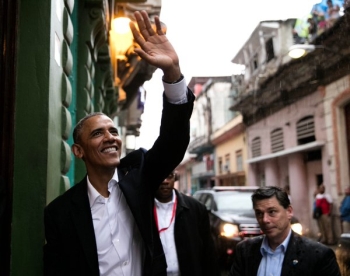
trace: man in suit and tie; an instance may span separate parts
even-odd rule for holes
[[[163,99],[163,111],[159,136],[150,150],[140,149],[132,152],[120,159],[122,141],[112,119],[102,113],[90,114],[79,121],[74,130],[72,150],[75,156],[83,160],[86,166],[87,174],[82,181],[54,200],[44,210],[46,244],[44,246],[44,275],[120,276],[161,276],[166,275],[166,261],[157,230],[154,223],[152,210],[154,193],[162,182],[182,160],[189,142],[189,121],[193,107],[194,96],[187,87],[179,66],[178,56],[162,30],[159,18],[155,17],[156,31],[152,27],[146,11],[134,13],[139,29],[130,24],[135,40],[142,48],[134,50],[140,57],[163,71],[164,94]]]
[[[303,237],[292,231],[290,222],[293,215],[293,210],[286,192],[280,188],[276,187],[264,187],[258,189],[253,193],[252,198],[253,206],[257,220],[264,235],[250,239],[245,240],[237,244],[234,254],[234,260],[229,275],[232,276],[251,276],[255,275],[260,276],[274,275],[289,276],[316,276],[320,275],[335,276],[340,276],[340,271],[336,259],[334,251],[330,248],[313,240]]]

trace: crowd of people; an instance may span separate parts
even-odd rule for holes
[[[338,4],[334,3],[333,4],[333,0],[327,0],[326,5],[316,4],[313,7],[310,13],[306,19],[301,18],[296,20],[293,32],[295,44],[302,44],[311,42],[315,37],[319,35],[323,32],[328,28],[332,27],[336,20],[342,15],[343,11],[343,7]]]

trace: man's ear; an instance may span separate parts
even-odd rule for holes
[[[290,206],[288,206],[287,210],[289,220],[290,219],[294,216],[293,209],[293,208],[290,204]]]
[[[83,150],[79,144],[73,144],[72,147],[72,151],[75,157],[82,159],[83,157]]]

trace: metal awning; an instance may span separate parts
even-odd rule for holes
[[[275,158],[277,157],[286,156],[294,153],[308,151],[319,148],[323,147],[325,143],[324,141],[315,141],[313,142],[291,148],[281,151],[271,154],[269,154],[249,159],[246,162],[250,164]]]

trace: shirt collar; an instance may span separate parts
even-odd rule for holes
[[[267,256],[265,255],[269,252],[273,252],[269,245],[268,244],[268,240],[265,235],[263,239],[263,241],[260,248],[260,251],[263,256]],[[285,253],[287,249],[288,244],[291,236],[291,228],[288,235],[285,239],[276,249],[275,251],[280,248],[283,253]]]
[[[153,199],[155,199],[155,203],[157,207],[169,205],[173,205],[175,202],[176,194],[174,189],[173,188],[172,195],[173,193],[172,198],[172,200],[168,202],[164,203],[161,202],[155,198]]]
[[[91,183],[88,176],[87,177],[87,187],[89,200],[90,206],[91,207],[93,206],[97,199],[98,198],[102,196],[94,187]],[[114,188],[118,182],[119,181],[117,168],[115,170],[114,175],[108,183],[108,190],[110,193],[111,194]]]

